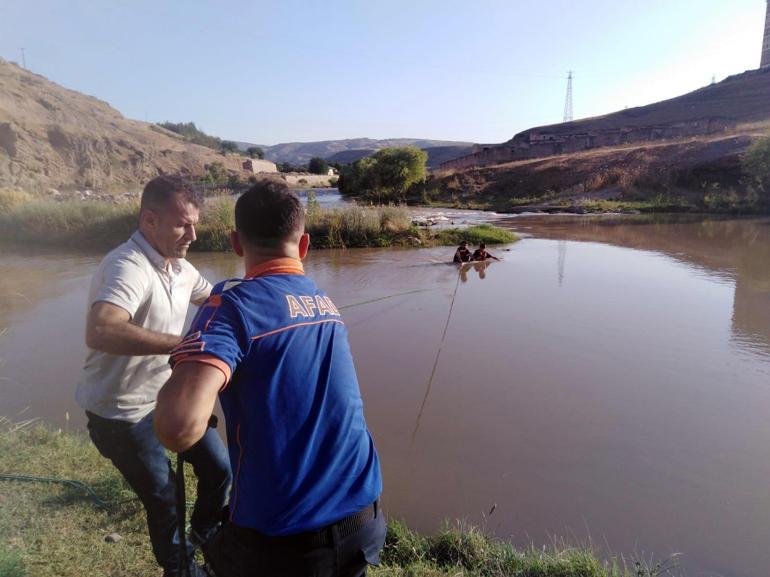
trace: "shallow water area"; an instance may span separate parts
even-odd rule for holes
[[[770,266],[770,219],[736,219],[527,216],[500,221],[528,236],[514,245],[488,248],[503,261],[460,267],[449,263],[454,247],[423,249],[368,249],[311,252],[305,268],[341,310],[348,328],[370,427],[379,450],[385,479],[384,507],[388,513],[423,531],[435,531],[445,519],[466,519],[518,544],[549,544],[552,534],[625,554],[637,552],[662,558],[678,552],[689,575],[759,576],[770,564],[766,538],[770,533]],[[85,352],[83,338],[86,290],[101,254],[0,249],[0,360],[0,413],[14,418],[39,417],[64,428],[82,429],[84,418],[72,399]],[[190,259],[212,280],[241,275],[240,261],[230,254],[191,254]]]

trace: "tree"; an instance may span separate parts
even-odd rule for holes
[[[413,185],[419,182],[424,182],[426,177],[426,165],[428,156],[426,152],[416,147],[401,147],[397,148],[386,148],[379,151],[373,156],[377,168],[378,180],[393,199],[400,202],[405,201],[406,192]]]
[[[262,148],[254,146],[250,146],[252,147],[248,147],[246,151],[250,158],[264,159],[264,152]]]
[[[182,123],[174,123],[166,121],[158,124],[159,126],[183,136],[187,141],[214,149],[219,150],[221,146],[221,139],[209,135],[197,128],[194,122]]]
[[[424,181],[426,176],[427,153],[415,147],[383,148],[373,156],[360,159],[344,167],[341,172],[338,187],[343,195],[363,197],[378,202],[405,202],[407,191],[413,186]]]
[[[308,167],[310,173],[315,174],[328,174],[329,166],[326,160],[320,157],[314,157],[310,159]]]
[[[280,172],[284,173],[295,172],[295,168],[288,162],[282,162],[278,167]]]
[[[239,151],[238,147],[236,143],[231,141],[222,141],[220,145],[221,150],[223,154],[232,153],[236,153]]]

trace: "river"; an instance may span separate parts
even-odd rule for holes
[[[767,574],[770,555],[770,219],[655,219],[551,216],[507,218],[498,221],[526,235],[520,243],[491,249],[504,261],[460,271],[449,263],[453,248],[318,251],[310,253],[305,268],[343,310],[361,382],[367,418],[383,462],[386,512],[419,530],[434,531],[446,520],[463,519],[518,544],[551,544],[554,535],[609,551],[663,558],[678,552],[689,575],[759,576]],[[86,287],[102,254],[8,248],[0,251],[0,387],[0,414],[16,419],[39,417],[58,427],[81,430],[85,420],[72,399],[84,355],[83,335]],[[191,261],[213,280],[242,274],[237,258],[223,254],[191,254]]]

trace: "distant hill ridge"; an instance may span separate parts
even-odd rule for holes
[[[494,146],[476,147],[475,153],[443,163],[442,168],[462,169],[477,166],[488,166],[519,160],[532,159],[621,145],[673,140],[691,137],[715,135],[728,132],[740,124],[770,120],[770,67],[731,76],[722,81],[677,97],[644,106],[627,109],[609,114],[570,122],[532,128],[517,134],[507,142]]]
[[[189,142],[183,137],[158,125],[125,118],[121,113],[102,100],[63,87],[0,57],[0,187],[15,187],[31,190],[61,189],[136,190],[157,174],[177,172],[198,176],[204,174],[207,163],[222,162],[229,171],[241,172],[243,157],[225,156],[216,150]],[[353,149],[378,149],[391,146],[417,146],[423,148],[459,143],[415,138],[379,140],[362,138],[344,140],[302,143],[288,143],[262,147],[268,160],[304,164],[315,156],[326,158],[338,152]],[[239,143],[244,150],[253,144]]]
[[[245,142],[235,142],[243,152],[250,146],[258,146],[264,150],[266,159],[279,163],[286,162],[293,164],[306,164],[312,157],[320,157],[332,162],[350,162],[369,155],[383,148],[394,147],[413,146],[427,150],[434,148],[459,148],[461,154],[470,150],[474,143],[465,142],[434,140],[418,138],[402,138],[384,139],[357,138],[349,139],[312,142],[298,142],[277,144],[270,146],[266,146]]]
[[[186,142],[177,135],[154,125],[126,118],[104,101],[66,88],[0,58],[0,186],[25,188],[31,190],[86,188],[134,190],[159,173],[177,172],[202,175],[206,164],[219,161],[232,170],[240,171],[240,159],[224,156],[208,148]]]

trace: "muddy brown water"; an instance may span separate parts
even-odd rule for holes
[[[462,519],[519,544],[549,544],[555,534],[578,544],[592,543],[604,551],[662,557],[678,552],[689,575],[762,576],[770,566],[770,219],[725,220],[683,220],[553,216],[511,218],[502,222],[528,235],[520,243],[492,250],[505,260],[460,271],[448,263],[452,249],[327,251],[310,254],[306,269],[343,310],[362,387],[367,415],[384,466],[386,511],[420,530],[435,531],[446,520]],[[40,417],[58,427],[82,430],[84,418],[72,399],[84,355],[83,333],[86,290],[100,254],[1,248],[0,257],[0,395],[0,414],[17,419]],[[191,260],[212,280],[241,274],[239,262],[228,254],[193,254]],[[427,384],[439,353],[433,382]]]

